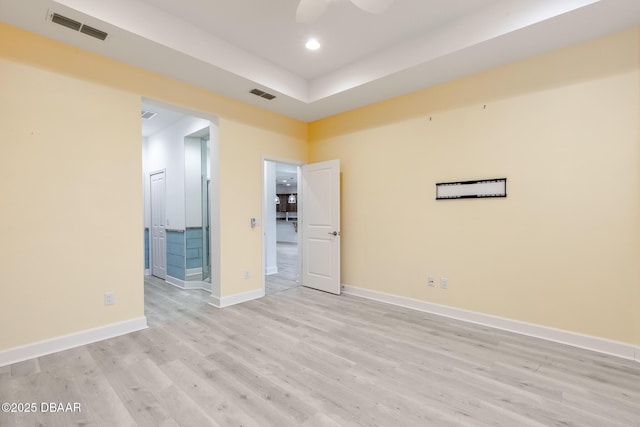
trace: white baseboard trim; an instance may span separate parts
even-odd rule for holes
[[[144,271],[144,275],[146,276],[150,276],[151,275],[150,270],[151,269],[145,269]]]
[[[209,304],[213,306],[218,308],[222,308],[264,297],[265,296],[265,292],[264,288],[259,289],[238,294],[228,296],[224,297],[219,297],[212,295]]]
[[[197,276],[197,275],[201,276],[203,272],[202,267],[196,267],[198,268],[186,269],[186,276]]]
[[[181,289],[187,289],[186,286],[186,281],[170,276],[167,275],[164,280],[169,284],[177,287]]]
[[[265,270],[265,275],[270,275],[277,274],[278,272],[278,267],[276,266],[270,266],[272,267],[267,267]]]
[[[75,333],[66,335],[0,351],[0,367],[20,362],[34,358],[73,348],[145,329],[147,328],[147,320],[145,316],[137,318]]]
[[[206,291],[211,292],[212,290],[212,286],[210,282],[200,281],[194,281],[193,284],[194,287],[191,289],[197,289]]]
[[[184,281],[168,276],[165,281],[169,284],[183,290],[198,290],[211,291],[211,284],[207,282],[196,280],[191,281],[191,280]]]
[[[409,298],[347,285],[342,285],[342,292],[347,294],[433,314],[529,336],[568,345],[630,360],[640,361],[640,347],[631,344],[544,326],[481,313]]]

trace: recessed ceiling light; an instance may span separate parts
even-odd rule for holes
[[[318,40],[313,38],[307,41],[305,45],[307,49],[312,50],[317,50],[320,48],[320,44]]]

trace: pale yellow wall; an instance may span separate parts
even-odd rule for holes
[[[0,58],[0,184],[2,237],[0,247],[0,282],[2,290],[0,301],[0,348],[6,348],[142,316],[143,312],[141,216],[142,198],[139,183],[141,169],[140,130],[139,118],[126,113],[140,108],[140,99],[134,95]],[[103,301],[104,292],[115,292],[116,305],[105,308]]]
[[[310,162],[339,158],[342,166],[342,280],[345,284],[640,345],[639,310],[640,260],[639,93],[638,30],[632,30],[345,113],[310,124]],[[435,201],[435,182],[508,177],[508,199]],[[449,278],[449,290],[427,287],[427,275]]]
[[[249,229],[249,217],[261,215],[262,156],[266,154],[302,161],[307,158],[307,124],[23,31],[0,23],[0,39],[11,43],[0,43],[0,222],[3,228],[0,243],[0,350],[143,316],[143,250],[142,173],[140,113],[141,96],[220,117],[220,171],[222,236],[221,294],[230,295],[262,287],[258,277],[262,267],[262,255],[258,247],[260,231]],[[103,294],[108,291],[116,292],[116,305],[109,307],[103,306]],[[252,278],[246,282],[243,276],[244,268],[252,271]]]
[[[262,220],[263,162],[264,157],[295,161],[306,161],[307,149],[306,144],[297,144],[297,139],[292,136],[288,137],[274,132],[260,132],[257,138],[257,129],[248,124],[230,120],[222,120],[220,124],[220,156],[221,160],[220,169],[222,178],[220,189],[222,210],[220,219],[221,227],[221,262],[222,284],[221,293],[222,297],[262,288],[263,269],[262,241],[263,227],[250,228],[250,218],[255,217]],[[244,274],[247,269],[250,273],[250,279],[245,279]]]
[[[640,343],[640,282],[638,124],[640,81],[638,62],[640,38],[634,30],[443,85],[310,124],[308,145],[306,124],[1,24],[0,51],[0,185],[2,236],[0,247],[0,350],[142,315],[142,201],[139,109],[142,96],[220,117],[221,257],[222,297],[261,288],[261,229],[250,230],[249,218],[261,215],[262,158],[266,155],[297,161],[312,160],[341,159],[343,174],[343,283],[627,342]],[[434,202],[434,182],[497,176],[509,178],[508,199]],[[449,277],[450,290],[428,289],[426,274]],[[102,297],[107,290],[116,292],[117,305],[104,308]],[[253,276],[246,281],[242,275],[248,268]],[[63,94],[62,101],[54,101],[53,93]]]

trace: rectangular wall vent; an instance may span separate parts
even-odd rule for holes
[[[48,13],[48,17],[52,22],[65,27],[73,30],[78,31],[84,34],[98,39],[104,41],[108,37],[108,33],[87,25],[83,25],[82,23],[62,15],[49,11]]]
[[[272,94],[268,93],[258,89],[252,89],[250,92],[250,93],[260,97],[264,98],[268,100],[272,100],[272,99],[276,98],[276,96]]]
[[[108,35],[106,32],[97,29],[87,25],[83,25],[80,30],[81,34],[82,33],[104,41]]]
[[[156,116],[157,114],[156,112],[148,111],[143,111],[145,110],[141,111],[141,118],[147,120],[148,120]]]
[[[51,18],[51,21],[55,23],[74,30],[76,31],[80,30],[82,24],[79,22],[64,16],[60,15],[54,12]]]

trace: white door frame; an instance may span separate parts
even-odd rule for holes
[[[164,256],[164,268],[162,276],[157,276],[155,277],[166,278],[166,169],[149,172],[149,207],[150,231],[149,236],[150,240],[149,245],[149,261],[150,275],[154,276],[154,259],[156,248],[154,248],[153,225],[154,212],[153,207],[153,176],[161,174],[163,175],[164,188],[163,195],[165,205],[164,210],[165,219],[164,220],[165,235],[164,254],[160,254]]]
[[[211,175],[210,177],[211,181],[210,187],[211,195],[209,199],[209,210],[211,218],[210,225],[210,237],[209,241],[210,257],[211,297],[210,304],[217,307],[220,305],[221,293],[221,265],[220,208],[220,162],[219,157],[220,137],[219,133],[220,123],[219,116],[204,112],[200,110],[194,110],[186,108],[170,103],[145,97],[141,97],[142,104],[153,109],[154,106],[160,108],[176,112],[185,115],[204,119],[209,121],[210,149],[210,160],[209,164]],[[143,214],[146,220],[146,201],[143,210]]]
[[[266,273],[265,269],[266,263],[266,247],[264,225],[265,212],[273,206],[267,206],[268,201],[266,199],[266,183],[265,179],[266,163],[267,161],[295,166],[297,167],[298,195],[298,202],[301,200],[300,194],[301,190],[300,180],[301,178],[301,166],[305,164],[304,162],[281,158],[274,156],[263,156],[262,159],[262,210],[261,217],[263,220],[263,230],[261,238],[262,256],[262,266],[261,270],[262,284],[262,295],[265,295],[266,283]],[[297,278],[300,283],[300,273],[302,270],[302,236],[300,224],[300,221],[302,217],[302,204],[299,202],[297,207],[298,223],[298,235]]]

